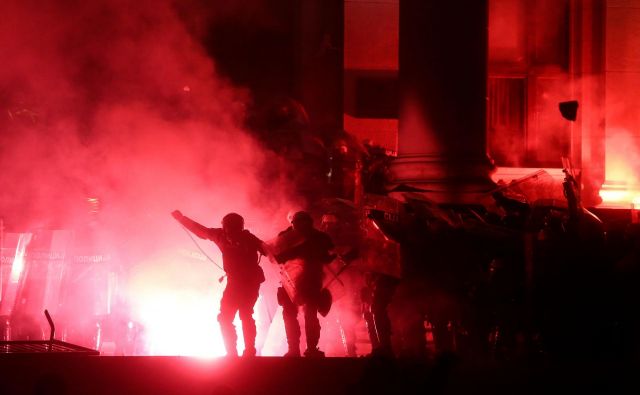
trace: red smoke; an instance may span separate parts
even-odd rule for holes
[[[170,0],[128,0],[63,1],[7,0],[0,4],[3,21],[0,25],[0,129],[0,213],[9,231],[28,232],[36,228],[74,229],[75,240],[92,237],[117,257],[108,271],[118,277],[117,297],[131,309],[132,319],[142,323],[151,353],[216,355],[222,353],[215,318],[221,285],[215,280],[222,274],[198,254],[190,240],[168,213],[177,208],[207,226],[217,226],[224,213],[235,211],[245,216],[248,229],[266,240],[286,225],[286,212],[292,208],[286,185],[279,181],[264,182],[257,175],[273,161],[242,129],[245,108],[250,98],[248,92],[235,88],[216,74],[215,63],[188,30]],[[88,299],[107,291],[79,282],[76,294]],[[79,306],[71,311],[86,318],[94,312]],[[207,252],[220,262],[216,248],[204,243]],[[263,285],[263,293],[273,293],[273,282]],[[54,314],[56,301],[44,301]]]

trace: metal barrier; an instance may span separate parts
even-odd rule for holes
[[[92,349],[54,339],[55,333],[55,326],[49,313],[46,309],[44,312],[50,327],[50,336],[49,340],[28,340],[6,341],[0,341],[0,359],[3,355],[12,354],[70,354],[89,355],[96,356],[100,354],[99,351]]]

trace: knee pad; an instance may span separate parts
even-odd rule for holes
[[[239,310],[238,314],[240,318],[243,322],[247,320],[253,320],[253,309],[247,310],[241,310],[243,309]]]
[[[226,325],[232,325],[233,323],[233,317],[229,317],[226,315],[222,313],[219,313],[217,317],[217,321],[221,324]]]

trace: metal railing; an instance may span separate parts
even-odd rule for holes
[[[8,354],[68,354],[91,355],[95,356],[99,355],[99,351],[81,346],[69,343],[55,339],[55,325],[48,311],[46,309],[44,313],[50,327],[50,335],[49,340],[26,340],[4,341],[0,341],[0,358]]]

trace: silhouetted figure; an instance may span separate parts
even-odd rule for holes
[[[392,158],[383,147],[374,144],[369,140],[363,143],[366,150],[366,155],[363,156],[362,179],[363,188],[366,193],[370,193],[383,195],[387,194],[386,185],[388,182],[390,170],[389,169]]]
[[[332,142],[332,146],[329,153],[330,170],[328,176],[329,185],[332,192],[332,196],[350,200],[354,200],[356,183],[356,170],[358,166],[359,155],[354,148],[350,146],[344,138],[338,138]]]
[[[483,313],[490,324],[490,338],[489,351],[493,357],[500,359],[513,357],[524,352],[530,322],[529,315],[528,291],[527,286],[531,287],[531,281],[527,281],[525,247],[525,233],[531,208],[529,203],[524,196],[512,195],[497,192],[493,195],[500,213],[493,217],[487,213],[487,221],[506,232],[505,242],[498,248],[493,248],[493,258],[489,265],[486,277],[485,302],[486,309]]]
[[[302,269],[299,275],[295,279],[292,290],[287,291],[284,286],[278,289],[278,300],[283,308],[283,316],[288,346],[288,351],[285,356],[300,356],[300,350],[299,345],[301,332],[299,323],[297,319],[298,311],[298,306],[303,306],[305,322],[305,330],[307,345],[305,356],[312,357],[323,357],[324,353],[317,348],[320,335],[320,324],[317,316],[321,301],[322,294],[323,266],[331,262],[335,257],[330,253],[333,248],[333,243],[329,235],[313,227],[313,219],[307,212],[301,211],[294,214],[291,222],[293,226],[280,233],[279,238],[296,240],[276,255],[277,262],[282,264],[292,260],[298,260]]]
[[[384,213],[373,208],[362,226],[365,235],[362,248],[364,285],[360,291],[363,314],[372,348],[372,356],[393,356],[391,343],[392,329],[388,309],[402,275],[399,244],[386,236],[378,220],[384,219]]]
[[[336,290],[339,294],[334,303],[336,307],[336,322],[342,345],[347,356],[352,357],[357,357],[356,343],[357,339],[356,332],[356,326],[361,319],[361,309],[360,290],[365,282],[359,257],[360,241],[361,237],[359,223],[356,219],[344,214],[338,214],[330,211],[322,216],[320,229],[330,236],[335,246],[335,251],[341,258],[334,260],[329,268],[336,275],[325,286],[341,284]]]
[[[214,241],[222,253],[223,265],[227,278],[227,285],[223,293],[218,319],[228,356],[237,356],[236,344],[237,338],[236,330],[233,323],[236,313],[241,317],[245,348],[242,356],[255,356],[256,325],[253,316],[253,309],[258,297],[260,285],[265,279],[264,274],[259,264],[259,254],[266,254],[263,242],[244,228],[244,218],[238,214],[231,213],[224,216],[222,222],[222,228],[207,228],[183,215],[179,210],[172,212],[173,217],[190,231],[200,238]]]
[[[273,162],[264,170],[260,177],[267,180],[289,180],[297,195],[311,201],[320,195],[327,192],[328,154],[320,133],[315,133],[311,127],[308,115],[302,103],[290,97],[276,96],[254,108],[247,121],[247,126],[256,132],[258,139],[276,156],[269,159]]]
[[[362,291],[363,313],[372,347],[372,355],[389,356],[393,356],[391,340],[392,330],[391,323],[388,312],[388,308],[391,302],[400,279],[381,273],[371,272],[367,272],[365,277],[367,286]]]

